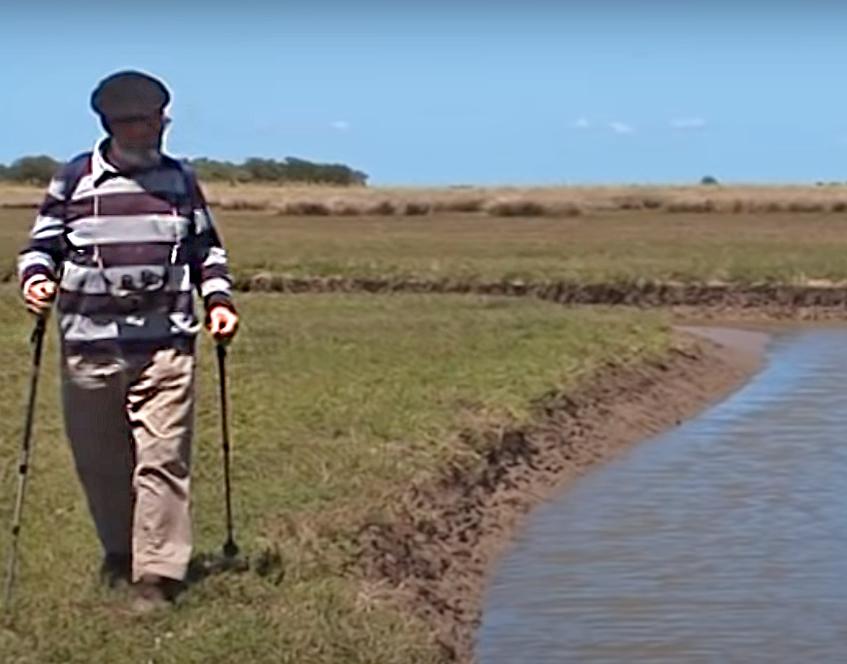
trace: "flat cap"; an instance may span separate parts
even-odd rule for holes
[[[109,119],[117,119],[142,115],[161,110],[170,102],[170,93],[164,84],[156,78],[142,72],[128,70],[114,73],[102,80],[91,95],[91,106],[98,114]]]

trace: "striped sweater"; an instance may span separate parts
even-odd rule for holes
[[[65,351],[115,353],[153,350],[165,347],[181,347],[190,352],[200,325],[194,311],[194,290],[199,291],[207,310],[218,304],[232,308],[231,287],[227,258],[195,175],[183,163],[166,156],[157,168],[122,174],[104,158],[108,145],[106,138],[89,153],[82,154],[64,165],[52,179],[32,229],[29,244],[19,255],[18,270],[22,289],[45,277],[59,282],[58,321]]]

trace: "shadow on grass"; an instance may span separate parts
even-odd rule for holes
[[[195,555],[191,558],[185,579],[172,589],[172,595],[174,599],[210,577],[226,574],[242,574],[251,572],[260,577],[268,578],[277,585],[284,577],[284,572],[279,554],[270,550],[262,550],[254,557],[239,555],[227,555],[221,552],[202,552]]]

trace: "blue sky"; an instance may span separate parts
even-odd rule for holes
[[[154,0],[124,8],[117,3],[36,3],[0,10],[0,81],[6,94],[0,95],[0,162],[8,163],[22,154],[46,153],[62,160],[89,147],[100,133],[87,98],[99,79],[118,68],[140,68],[164,77],[174,93],[168,148],[175,154],[240,160],[249,156],[303,158],[346,163],[370,174],[372,184],[533,184],[695,181],[709,173],[723,181],[768,182],[847,180],[847,9],[833,2],[711,2],[594,0],[590,2],[431,0],[427,3],[313,0],[309,2],[165,3]]]

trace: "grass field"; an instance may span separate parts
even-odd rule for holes
[[[209,577],[191,588],[171,614],[139,620],[120,613],[122,598],[98,588],[95,581],[98,551],[61,429],[57,397],[55,339],[51,337],[39,407],[35,454],[22,537],[23,558],[14,619],[0,623],[0,651],[3,662],[230,662],[236,658],[259,662],[436,662],[422,625],[363,594],[349,570],[355,531],[367,520],[388,518],[398,496],[414,481],[422,481],[450,462],[473,459],[478,452],[458,443],[458,431],[529,417],[529,402],[554,387],[571,388],[599,363],[618,357],[632,361],[663,352],[669,337],[656,317],[607,311],[572,311],[542,302],[472,298],[397,296],[383,298],[324,296],[305,298],[247,295],[240,299],[245,318],[243,335],[231,353],[235,500],[239,542],[254,562],[250,573]],[[11,515],[27,370],[27,321],[9,288],[0,296],[0,326],[6,342],[0,349],[5,373],[0,389],[1,522],[7,524]],[[198,554],[218,549],[223,538],[223,509],[213,365],[208,345],[203,348],[198,434],[196,442],[194,507]],[[0,531],[0,551],[6,552],[8,530]]]
[[[24,554],[15,616],[0,623],[0,650],[4,662],[227,662],[236,657],[258,662],[435,662],[438,656],[423,623],[399,612],[360,585],[352,565],[356,529],[369,520],[390,518],[391,507],[411,483],[424,481],[455,461],[471,461],[480,453],[460,443],[459,431],[530,417],[530,401],[555,388],[572,389],[606,359],[633,361],[663,353],[670,339],[659,315],[626,311],[568,309],[537,301],[402,295],[383,297],[325,295],[312,297],[242,294],[238,300],[246,319],[232,356],[236,507],[239,542],[254,562],[249,574],[208,577],[190,588],[172,614],[138,621],[118,611],[124,599],[96,587],[97,547],[62,435],[57,401],[55,339],[51,339],[38,413],[37,444],[22,545]],[[339,275],[472,280],[524,279],[599,282],[651,279],[803,282],[812,279],[847,279],[847,214],[669,214],[635,211],[565,217],[499,217],[458,213],[423,216],[300,217],[221,209],[217,216],[239,281],[264,271],[303,276]],[[0,288],[0,329],[6,342],[0,349],[5,379],[0,386],[0,522],[9,523],[28,366],[27,321],[11,285]],[[195,470],[195,511],[198,554],[218,549],[223,539],[221,475],[212,365],[208,345],[204,347]],[[1,209],[0,244],[8,280],[32,220],[32,209]],[[9,530],[0,530],[0,552],[5,551]]]
[[[847,279],[847,216],[831,215],[664,215],[633,213],[569,219],[497,219],[459,215],[409,219],[284,218],[222,212],[219,216],[223,233],[239,248],[234,257],[235,273],[243,279],[263,270],[306,276],[323,275],[446,278],[469,280],[527,279],[544,281],[561,279],[595,283],[644,279],[693,281],[724,280],[746,283],[764,280],[795,283],[810,278]]]
[[[495,218],[459,214],[404,218],[368,217],[283,217],[258,213],[221,211],[216,217],[230,251],[236,276],[243,281],[262,271],[300,276],[366,276],[474,280],[524,279],[529,280],[573,280],[579,282],[625,282],[640,279],[695,281],[722,280],[749,283],[763,280],[784,283],[803,283],[811,279],[847,280],[847,215],[823,214],[704,215],[633,212],[561,219],[541,218]],[[13,273],[15,252],[25,240],[32,217],[31,210],[0,210],[0,249],[5,257],[5,277]]]

